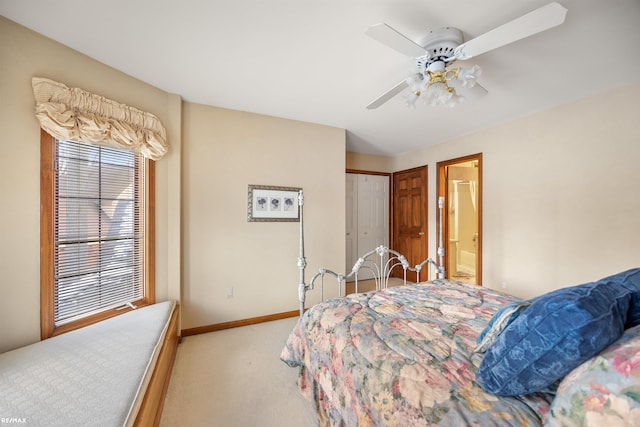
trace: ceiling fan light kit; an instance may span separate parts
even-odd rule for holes
[[[474,100],[483,96],[488,92],[476,82],[481,73],[480,67],[476,65],[467,68],[450,66],[457,60],[466,60],[486,52],[554,27],[563,23],[568,10],[558,3],[553,2],[511,21],[467,42],[463,42],[462,32],[458,28],[447,27],[431,31],[416,43],[388,25],[383,23],[370,26],[365,34],[401,53],[414,58],[416,68],[410,76],[393,87],[368,105],[367,109],[375,109],[402,92],[408,87],[412,93],[406,96],[407,105],[414,107],[418,99],[423,99],[426,104],[434,106],[443,105],[452,107],[465,99]]]
[[[477,80],[481,73],[481,68],[476,65],[469,68],[446,68],[446,63],[442,60],[430,62],[424,70],[409,77],[407,81],[411,89],[411,94],[406,97],[407,105],[414,107],[417,100],[422,96],[426,104],[434,106],[441,105],[452,107],[466,98],[464,94],[472,91],[465,91],[465,89],[470,89],[476,86]]]

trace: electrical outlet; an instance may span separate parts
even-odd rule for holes
[[[235,288],[231,287],[227,289],[227,298],[232,298],[234,295],[234,289]]]
[[[508,290],[508,285],[506,281],[503,281],[501,284],[502,291],[503,290]]]

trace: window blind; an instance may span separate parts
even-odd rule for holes
[[[140,154],[109,147],[72,141],[57,140],[55,153],[54,276],[54,323],[58,325],[74,319],[141,299],[144,295],[144,160]]]

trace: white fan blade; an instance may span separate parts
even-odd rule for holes
[[[455,49],[454,54],[456,59],[466,60],[481,54],[554,27],[563,23],[566,17],[567,9],[558,3],[554,2],[533,11],[460,45]]]
[[[410,85],[404,80],[399,83],[372,102],[365,107],[368,109],[375,109],[377,108],[391,99],[408,87]]]
[[[365,34],[399,52],[410,57],[422,57],[428,53],[420,46],[396,30],[384,23],[378,23],[380,24],[371,25],[365,32]]]

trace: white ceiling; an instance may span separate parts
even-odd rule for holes
[[[10,19],[126,73],[166,91],[181,95],[186,101],[339,127],[347,129],[347,150],[375,154],[402,153],[595,94],[640,81],[640,0],[557,0],[569,10],[563,25],[464,62],[482,66],[480,84],[490,92],[478,101],[464,103],[453,109],[420,105],[415,109],[406,108],[402,94],[376,110],[364,109],[369,102],[406,77],[413,61],[363,34],[369,25],[384,21],[415,41],[431,30],[450,25],[462,29],[466,41],[548,3],[548,0],[268,0],[111,0],[102,2],[81,0],[0,0],[0,14]]]

